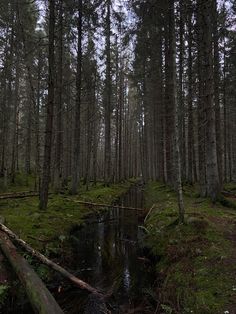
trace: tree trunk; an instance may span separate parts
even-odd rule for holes
[[[180,135],[179,110],[177,100],[177,86],[176,79],[177,81],[176,72],[176,48],[175,25],[174,4],[174,0],[169,0],[170,15],[169,20],[169,49],[170,65],[172,69],[170,77],[171,83],[170,81],[171,87],[171,93],[170,97],[172,98],[172,102],[174,106],[174,110],[175,132],[175,158],[176,162],[175,169],[175,175],[176,185],[178,196],[179,218],[179,223],[184,223],[184,206],[183,197],[182,182],[181,159],[180,148],[180,144],[179,133]]]
[[[49,0],[49,54],[48,58],[49,64],[48,90],[48,97],[46,117],[45,143],[44,152],[43,172],[42,177],[42,183],[40,193],[40,199],[39,208],[43,210],[47,208],[50,177],[51,159],[52,132],[53,126],[54,99],[54,42],[55,20],[55,0]]]
[[[222,134],[221,119],[220,98],[220,66],[219,45],[219,41],[218,20],[217,1],[213,0],[214,11],[213,12],[213,28],[214,50],[214,89],[215,111],[215,115],[216,115],[215,119],[216,125],[215,124],[216,132],[216,136],[217,154],[217,158],[219,177],[220,184],[222,185],[223,178],[222,159]]]
[[[58,55],[58,66],[57,81],[56,106],[57,110],[56,115],[56,146],[55,175],[55,179],[54,186],[56,191],[60,190],[62,183],[62,160],[63,142],[63,138],[62,109],[63,111],[62,105],[62,101],[63,79],[63,0],[60,0],[59,5],[59,32]]]
[[[199,177],[200,193],[203,198],[207,195],[206,178],[206,154],[205,150],[206,142],[206,137],[205,133],[206,129],[205,125],[206,117],[206,110],[204,100],[204,92],[203,88],[204,86],[203,82],[204,78],[202,63],[203,65],[203,33],[204,31],[201,24],[202,24],[201,6],[200,1],[197,6],[197,41],[198,57],[197,61],[198,73],[198,161]]]
[[[82,34],[83,4],[83,0],[79,0],[78,9],[78,15],[79,13],[78,20],[77,29],[78,33],[77,54],[77,63],[76,86],[76,106],[75,110],[74,131],[73,154],[73,164],[72,179],[71,194],[77,194],[80,178],[80,169],[82,168],[80,164],[80,122],[81,100],[81,94],[82,76],[81,78],[82,72]]]
[[[213,99],[214,95],[213,76],[213,67],[212,44],[212,33],[213,27],[211,18],[213,9],[213,0],[206,1],[202,0],[199,0],[201,7],[202,22],[201,24],[203,36],[203,78],[202,76],[203,84],[203,97],[204,105],[206,112],[206,169],[207,191],[207,196],[209,196],[213,202],[215,202],[220,192],[219,176],[218,172],[217,153],[215,121],[215,112]]]
[[[3,224],[1,223],[0,222],[0,227],[2,231],[3,231],[15,241],[29,253],[34,257],[36,257],[39,261],[48,266],[59,273],[65,278],[69,280],[77,286],[82,289],[86,290],[91,293],[99,294],[97,289],[94,288],[85,282],[76,277],[72,274],[70,273],[59,265],[50,260],[45,256],[36,250],[34,249],[23,240],[21,239]],[[4,238],[4,233],[3,236]]]
[[[32,269],[26,260],[21,256],[17,252],[15,247],[4,232],[0,231],[0,245],[3,252],[6,256],[12,267],[19,278],[25,289],[30,302],[36,314],[37,313],[44,314],[48,313],[53,314],[63,314],[63,312],[59,306],[56,302],[54,298],[45,286],[41,280]]]
[[[188,3],[189,7],[188,8],[188,40],[188,181],[191,185],[193,182],[193,171],[194,149],[194,136],[193,117],[193,92],[192,87],[193,83],[192,62],[193,61],[192,54],[193,35],[192,34],[192,5],[190,0]]]
[[[107,0],[107,4],[106,27],[106,47],[105,51],[106,57],[106,68],[105,91],[105,145],[104,168],[104,181],[107,186],[111,183],[111,91],[111,54],[110,56],[111,50],[110,36],[111,30],[111,1]]]

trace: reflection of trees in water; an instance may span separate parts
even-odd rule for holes
[[[138,259],[138,239],[140,235],[139,228],[138,215],[137,211],[133,211],[115,208],[108,211],[95,221],[91,218],[92,222],[76,233],[77,241],[75,252],[75,258],[78,262],[77,266],[78,270],[85,269],[80,274],[81,278],[87,281],[92,285],[102,288],[106,290],[113,286],[114,298],[118,304],[124,304],[132,301],[141,295],[142,289],[145,284],[145,280],[146,272]],[[143,193],[136,189],[131,189],[129,193],[122,198],[119,203],[121,205],[135,207],[143,207]]]

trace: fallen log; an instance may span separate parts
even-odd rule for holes
[[[230,191],[222,191],[222,195],[226,197],[236,198],[236,194]]]
[[[3,199],[8,199],[25,198],[30,197],[39,196],[39,192],[30,191],[28,192],[22,192],[8,193],[0,194],[0,200]],[[49,195],[54,194],[50,192]]]
[[[16,193],[8,193],[0,194],[0,200],[3,199],[8,199],[23,198],[35,196],[37,196],[40,194],[37,192],[22,192],[18,193],[18,192]]]
[[[29,253],[33,256],[37,258],[39,261],[48,266],[52,269],[60,273],[62,276],[70,281],[81,289],[86,290],[91,293],[102,295],[98,290],[91,286],[87,283],[76,277],[72,274],[59,265],[55,263],[39,252],[33,248],[23,240],[19,238],[16,234],[4,225],[4,224],[0,223],[0,229],[4,232],[9,236],[17,243]]]
[[[38,191],[33,191],[29,190],[31,191],[25,191],[13,192],[9,192],[1,193],[0,196],[4,196],[15,195],[24,194],[35,193]]]
[[[23,257],[17,253],[16,248],[12,243],[9,238],[4,232],[0,231],[0,245],[3,252],[13,268],[15,272],[19,278],[25,289],[30,302],[35,313],[44,314],[63,314],[62,310],[57,303],[52,295],[46,287],[41,280]]]
[[[128,207],[119,205],[105,204],[98,203],[94,203],[83,201],[74,200],[74,202],[78,203],[79,204],[86,205],[92,207],[106,207],[113,208],[124,209],[138,211],[143,211],[147,210],[142,208]]]

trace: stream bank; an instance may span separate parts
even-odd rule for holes
[[[96,186],[91,186],[88,191],[82,188],[78,196],[71,196],[67,194],[55,195],[50,195],[48,210],[44,212],[38,211],[38,201],[37,197],[32,197],[24,199],[18,199],[4,200],[0,201],[0,215],[6,219],[6,225],[10,227],[13,231],[35,248],[39,250],[49,257],[58,262],[66,264],[66,258],[61,258],[64,254],[66,247],[67,237],[69,230],[83,223],[86,215],[96,212],[98,210],[76,204],[77,199],[90,202],[105,203],[110,204],[116,200],[130,188],[134,184],[135,180],[130,180],[123,183],[111,185],[110,187],[105,187],[100,184]],[[4,256],[0,255],[0,312],[4,309],[4,313],[27,313],[25,302],[26,300],[24,292],[5,260]],[[56,285],[53,283],[54,277],[50,270],[27,254],[22,252],[25,257],[34,268],[39,275],[47,284],[51,290],[55,291]]]
[[[190,313],[199,314],[225,313],[236,314],[236,210],[225,207],[219,202],[213,205],[210,200],[199,196],[198,186],[184,186],[184,201],[186,212],[185,224],[177,225],[178,211],[177,195],[172,189],[158,182],[150,182],[146,187],[145,193],[146,207],[154,207],[146,222],[146,226],[148,235],[147,242],[153,253],[159,256],[159,260],[155,267],[158,274],[158,280],[155,291],[156,305],[156,313],[186,314]],[[236,192],[236,184],[230,186],[224,186],[226,190],[230,188]]]
[[[81,279],[88,282],[100,290],[107,292],[112,290],[112,296],[106,301],[111,313],[128,313],[136,308],[136,313],[154,313],[151,304],[148,304],[147,296],[152,287],[155,277],[155,269],[152,263],[144,254],[144,249],[145,233],[142,227],[143,223],[143,218],[138,211],[118,208],[113,208],[98,214],[93,214],[87,217],[83,225],[71,231],[70,236],[71,250],[71,260],[68,264]],[[86,301],[80,291],[72,288],[68,289],[61,293],[62,299],[60,303],[68,314],[83,313],[83,308]],[[118,204],[123,206],[143,208],[144,204],[143,185],[134,185],[127,193],[120,197]]]

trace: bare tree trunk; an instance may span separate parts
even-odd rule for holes
[[[180,0],[179,3],[180,9],[179,7],[180,12],[179,23],[179,95],[178,99],[179,99],[180,121],[180,126],[179,128],[180,132],[179,136],[180,144],[181,164],[182,164],[181,168],[182,168],[183,177],[185,180],[187,176],[186,171],[186,153],[185,132],[185,109],[184,88],[183,86],[184,82],[184,56],[185,58],[184,51],[184,32],[185,26],[184,19],[185,21],[184,8],[184,0]]]
[[[188,40],[188,181],[191,185],[193,182],[193,171],[194,149],[194,136],[193,117],[193,94],[192,87],[193,83],[192,62],[193,58],[192,57],[192,43],[193,39],[192,30],[192,5],[190,0],[188,3],[189,7],[188,8]]]
[[[26,37],[23,23],[21,19],[22,11],[21,13],[22,8],[20,2],[19,4],[19,0],[17,0],[17,16],[19,23],[19,24],[21,30],[23,46],[24,54],[24,58],[27,72],[29,88],[28,94],[29,96],[27,111],[26,137],[25,156],[25,170],[26,174],[30,174],[31,170],[31,158],[32,126],[32,113],[33,111],[36,107],[35,95],[35,91],[32,74],[32,68],[33,60],[29,57],[31,57],[31,55],[27,46],[27,41]]]
[[[119,96],[118,115],[118,125],[119,123],[118,132],[118,140],[119,138],[118,145],[118,180],[121,181],[123,177],[122,172],[122,165],[123,139],[122,135],[123,123],[123,113],[124,93],[124,84],[123,65],[123,61],[121,61],[121,66],[119,76]]]
[[[202,4],[198,3],[197,10],[197,35],[198,57],[197,63],[198,69],[198,158],[199,162],[198,166],[199,170],[199,177],[200,193],[203,198],[207,195],[206,178],[206,151],[205,153],[206,137],[205,132],[206,110],[204,100],[204,93],[203,86],[204,88],[203,79],[203,75],[204,77],[202,65],[203,61],[203,33],[204,31],[201,24],[202,24],[201,5]]]
[[[105,145],[104,168],[104,181],[107,186],[111,183],[111,91],[111,54],[110,56],[111,50],[110,34],[111,32],[111,1],[107,0],[107,4],[106,25],[106,47],[105,51],[106,57],[106,68],[105,91]]]
[[[15,85],[14,98],[14,128],[13,132],[12,151],[11,171],[11,182],[13,183],[15,182],[16,168],[16,164],[18,140],[17,136],[18,130],[18,122],[19,102],[19,86],[20,72],[19,57],[17,54],[16,67]],[[16,45],[16,49],[18,46],[19,45]]]
[[[216,134],[217,155],[217,159],[220,185],[221,184],[222,185],[223,170],[222,167],[222,134],[221,119],[220,98],[220,94],[219,96],[220,90],[219,91],[220,85],[220,66],[219,45],[219,41],[218,20],[217,1],[213,0],[213,5],[214,9],[213,14],[213,28],[214,50],[214,92],[215,108]]]
[[[211,16],[213,8],[213,0],[205,2],[204,0],[199,0],[199,4],[201,9],[201,15],[202,17],[201,24],[203,36],[203,78],[202,76],[203,84],[203,99],[206,112],[206,167],[207,189],[207,194],[213,202],[215,202],[220,192],[219,176],[218,171],[217,154],[215,120],[215,113],[213,99],[213,95],[214,91],[213,86],[213,67],[212,44],[212,23]]]
[[[36,139],[35,166],[36,177],[35,180],[35,190],[40,190],[40,182],[41,178],[40,167],[40,108],[41,88],[41,84],[42,64],[42,51],[40,46],[38,51],[38,56],[37,75],[37,96],[36,100],[35,117],[35,130],[36,136],[35,134]],[[39,47],[41,43],[42,42],[39,42]]]
[[[10,112],[12,97],[12,80],[13,82],[12,68],[14,48],[13,49],[14,39],[14,25],[15,15],[13,9],[11,8],[10,16],[11,30],[9,33],[9,42],[7,39],[4,53],[5,57],[3,68],[3,81],[2,86],[3,84],[2,91],[3,96],[2,103],[2,107],[1,140],[2,149],[1,156],[1,171],[0,175],[4,175],[4,183],[5,189],[7,186],[7,181],[5,177],[8,171],[8,162],[7,155],[9,142],[8,138],[9,132]]]
[[[79,13],[78,20],[77,29],[78,33],[77,54],[77,63],[76,86],[76,107],[75,111],[74,130],[73,154],[73,164],[72,179],[71,194],[77,194],[80,180],[80,149],[80,122],[81,100],[81,94],[82,76],[81,78],[82,72],[82,32],[83,4],[83,0],[79,0],[78,7],[78,15]]]
[[[177,81],[176,72],[176,49],[175,26],[174,4],[174,0],[169,0],[170,15],[169,18],[169,47],[170,51],[169,52],[170,62],[169,66],[172,68],[170,77],[171,81],[170,83],[172,88],[171,89],[171,96],[174,107],[175,134],[175,157],[176,161],[175,170],[175,175],[177,191],[178,195],[179,217],[179,222],[184,224],[184,206],[183,197],[182,182],[181,159],[180,148],[180,144],[179,133],[180,135],[179,110],[177,100],[177,86],[176,79]]]
[[[166,161],[167,179],[167,183],[173,186],[175,182],[174,174],[174,129],[173,127],[174,123],[174,119],[175,112],[172,94],[173,92],[173,75],[172,70],[173,72],[172,56],[171,54],[172,48],[170,45],[170,41],[172,29],[169,29],[169,25],[166,24],[165,35],[165,97],[166,107],[165,105],[166,110],[165,115],[166,121],[165,126],[166,124]],[[170,13],[169,6],[166,10],[168,18],[170,19],[169,15]]]
[[[54,98],[54,42],[55,20],[55,0],[49,0],[49,53],[48,57],[49,65],[48,90],[48,101],[47,105],[45,137],[44,158],[43,166],[42,183],[40,193],[40,197],[39,208],[43,210],[47,208],[49,187],[50,180],[51,158],[52,133],[53,127]]]
[[[55,180],[54,185],[57,192],[61,188],[62,182],[62,162],[63,140],[63,135],[62,112],[62,100],[63,78],[63,0],[60,0],[59,5],[59,32],[58,55],[58,61],[57,86],[56,109],[57,107],[56,118],[56,149],[55,172]]]
[[[227,129],[228,119],[227,111],[226,94],[226,65],[226,48],[224,43],[224,59],[223,78],[223,82],[224,80],[223,87],[223,113],[224,131],[224,181],[227,182],[228,180],[228,165],[227,161],[228,147]]]

